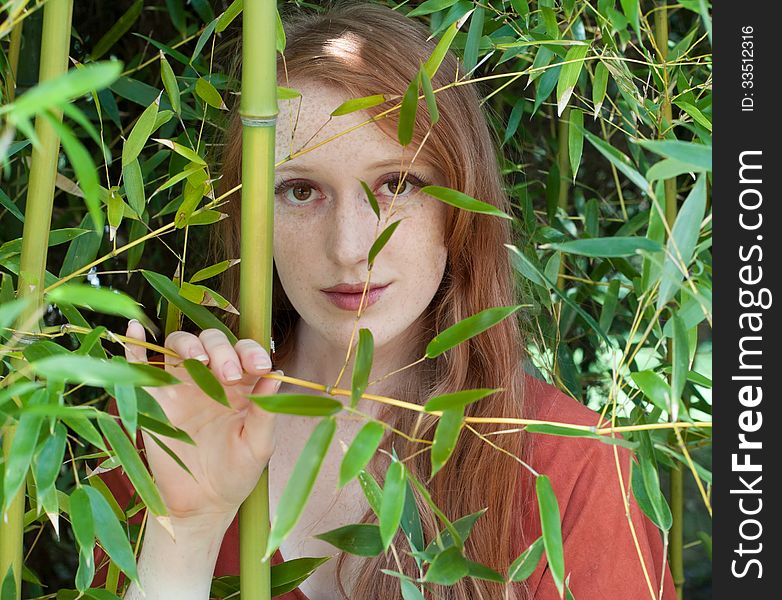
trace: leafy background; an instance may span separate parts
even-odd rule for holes
[[[515,263],[533,307],[522,312],[536,373],[599,411],[616,400],[618,424],[668,421],[665,400],[656,395],[676,368],[668,344],[676,342],[690,358],[688,380],[675,382],[684,401],[678,419],[711,420],[711,207],[711,59],[710,4],[701,0],[662,3],[603,0],[430,1],[387,4],[424,21],[439,37],[449,24],[470,13],[452,44],[484,96],[486,110],[502,146],[502,168],[514,206],[519,253]],[[89,161],[78,164],[62,150],[51,229],[92,228],[85,205],[84,168],[99,174],[98,200],[108,222],[104,236],[63,234],[50,249],[47,269],[61,277],[173,220],[185,197],[182,184],[152,193],[191,164],[189,158],[146,138],[138,158],[147,194],[138,215],[123,207],[137,207],[124,183],[121,154],[139,116],[164,91],[153,137],[172,140],[213,161],[225,113],[220,101],[239,88],[228,76],[222,45],[238,31],[239,18],[220,31],[229,2],[214,0],[151,0],[121,1],[79,0],[74,7],[71,60],[79,65],[114,57],[123,63],[123,74],[107,88],[73,101],[93,130],[67,113],[65,123],[88,151]],[[137,271],[141,267],[173,278],[181,255],[185,255],[185,279],[210,262],[204,251],[209,228],[191,223],[104,261],[82,279],[96,287],[123,290],[139,302],[156,322],[164,323],[168,304]],[[25,598],[73,587],[79,557],[71,528],[62,523],[58,540],[45,514],[26,526],[25,555],[30,581],[25,582]],[[0,265],[4,302],[16,279],[12,241],[21,237],[31,148],[23,133],[4,122],[2,132],[15,136],[6,153],[0,197]],[[710,519],[702,494],[685,461],[683,518],[686,598],[710,598]],[[684,275],[665,263],[665,231],[654,203],[657,198],[663,211],[666,194],[662,177],[667,177],[681,216],[686,199],[694,198],[681,229],[697,232]],[[42,4],[31,4],[23,22],[16,96],[34,87],[37,81]],[[671,430],[659,430],[646,439],[666,496],[671,468],[681,465],[681,445]],[[681,434],[709,496],[711,452],[710,429],[697,429]],[[72,444],[73,463],[62,464],[55,486],[66,493],[75,487],[74,472],[96,448]],[[4,105],[12,83],[8,69],[13,9],[19,2],[5,1],[2,22]],[[68,402],[102,406],[108,395],[84,386]],[[124,319],[83,311],[90,324],[124,332]],[[663,65],[659,52],[660,12],[667,25],[667,64]],[[171,83],[163,80],[171,69],[182,105],[178,115],[171,111]],[[45,325],[55,327],[69,319],[54,305],[45,314]],[[70,351],[78,347],[78,338],[71,333],[55,339]],[[219,305],[216,278],[199,281]],[[673,315],[680,316],[684,334],[675,339]],[[619,384],[612,382],[614,366],[621,360]],[[121,354],[121,347],[105,342],[108,351]],[[644,294],[661,276],[664,285]],[[318,10],[322,3],[295,3]],[[599,238],[595,247],[577,243]],[[219,317],[228,306],[211,308]],[[644,445],[641,434],[627,436]],[[659,301],[665,284],[671,292]]]

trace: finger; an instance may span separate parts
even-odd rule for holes
[[[218,378],[226,385],[234,385],[242,379],[242,367],[238,356],[225,334],[217,328],[211,328],[203,331],[199,334],[199,338],[206,352],[209,356],[210,367]]]
[[[265,374],[271,370],[272,364],[270,356],[263,347],[259,343],[252,339],[241,339],[235,344],[234,348],[238,356],[245,371],[249,373]]]
[[[241,436],[243,440],[249,447],[252,454],[259,464],[268,463],[273,453],[276,444],[275,435],[275,414],[266,411],[254,402],[251,401],[248,407]],[[278,380],[263,378],[255,387],[253,394],[269,395],[277,392],[282,382]],[[282,376],[283,371],[274,371]]]
[[[145,347],[131,343],[124,344],[126,360],[129,362],[138,363],[147,363],[147,353]],[[144,328],[139,321],[135,319],[131,319],[128,324],[126,332],[126,337],[132,338],[141,341],[146,341],[146,337]]]
[[[182,331],[175,331],[168,335],[165,341],[165,347],[170,349],[177,353],[183,359],[192,358],[200,361],[206,364],[209,362],[209,357],[198,337],[190,333]],[[167,355],[165,361],[178,366],[182,361]]]

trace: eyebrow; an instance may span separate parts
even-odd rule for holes
[[[276,170],[278,173],[290,170],[301,171],[299,172],[310,174],[317,170],[302,164],[293,164],[291,161],[283,165]],[[377,162],[368,166],[371,169],[391,166],[398,168],[400,165],[401,161],[396,159],[390,159]],[[421,166],[425,165],[421,162]],[[404,163],[401,168],[404,168]]]

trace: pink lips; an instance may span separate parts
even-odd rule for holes
[[[355,293],[335,292],[321,290],[331,302],[341,309],[351,311],[357,311],[362,297],[361,290]],[[366,296],[364,303],[364,308],[370,306],[379,300],[380,297],[390,284],[388,284],[382,287],[378,287],[368,290]]]

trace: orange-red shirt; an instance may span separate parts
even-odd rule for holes
[[[548,476],[557,498],[561,517],[566,577],[570,573],[570,589],[577,600],[642,600],[654,598],[676,600],[675,590],[664,552],[660,532],[638,507],[630,491],[629,470],[632,455],[629,450],[592,439],[563,437],[541,434],[530,434],[527,461],[537,472]],[[599,418],[597,414],[551,385],[526,374],[526,407],[529,418],[584,425],[597,425]],[[237,515],[225,534],[215,567],[215,576],[239,575],[239,532]],[[535,600],[560,600],[544,558],[526,583]],[[111,490],[121,507],[128,508],[135,490],[120,467],[99,475]],[[541,535],[538,506],[532,491],[521,518],[529,541]],[[93,586],[104,586],[108,563],[105,553],[96,545],[95,555],[96,575]],[[281,600],[309,600],[297,589],[277,598]],[[524,468],[526,489],[534,490],[534,477]],[[143,510],[129,519],[132,524],[140,524],[143,517]],[[272,566],[284,561],[278,549],[272,557]],[[118,414],[113,398],[108,409],[112,414]],[[144,448],[140,431],[137,436],[136,447]],[[621,468],[624,487],[620,487],[617,465]],[[661,573],[663,578],[661,596],[659,596]],[[625,507],[623,497],[627,498],[629,511]]]

